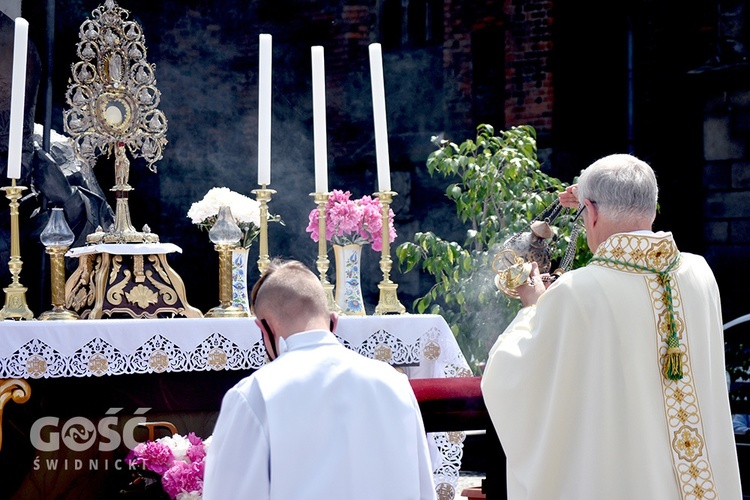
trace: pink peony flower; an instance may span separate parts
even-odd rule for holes
[[[162,486],[164,490],[172,499],[176,498],[178,494],[182,493],[201,492],[203,487],[204,464],[202,460],[198,462],[190,463],[181,461],[175,462],[174,465],[165,472],[162,477]]]
[[[162,476],[162,488],[172,499],[181,500],[199,500],[202,496],[206,452],[212,440],[212,436],[204,440],[190,432],[186,437],[178,434],[139,444],[128,453],[127,461],[132,465],[141,465],[146,469],[154,472]]]
[[[201,438],[197,437],[194,433],[189,433],[188,438],[190,445],[187,450],[186,455],[188,459],[192,462],[196,462],[201,461],[205,458],[206,454],[206,450],[203,442]]]
[[[362,245],[372,243],[374,250],[378,251],[382,249],[382,219],[381,208],[379,200],[366,195],[358,200],[352,200],[350,191],[333,190],[330,194],[326,207],[326,240],[331,241],[335,244],[344,245],[353,243]],[[315,242],[319,241],[319,220],[317,207],[309,213],[309,223],[306,231],[311,233],[311,237]],[[393,210],[389,210],[389,235],[391,243],[396,237],[396,231],[393,222]]]
[[[174,462],[174,456],[171,449],[167,446],[161,443],[153,441],[148,442],[137,445],[133,450],[134,459],[130,463],[141,465],[147,469],[152,471],[158,474],[162,474],[172,466]]]

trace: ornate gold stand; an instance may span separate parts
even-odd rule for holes
[[[389,221],[390,205],[396,193],[392,191],[382,191],[375,193],[381,203],[382,219],[382,247],[380,265],[381,270],[383,273],[383,279],[378,285],[380,292],[379,301],[375,309],[375,315],[391,313],[403,314],[406,311],[404,306],[400,303],[397,297],[397,291],[398,285],[390,280],[390,272],[392,268],[392,260],[390,256],[390,234]]]
[[[75,312],[65,309],[65,268],[64,257],[68,247],[56,246],[52,246],[45,249],[50,256],[51,268],[51,297],[53,309],[45,312],[40,315],[39,320],[75,320],[80,319]]]
[[[116,185],[109,190],[114,192],[116,200],[115,215],[115,221],[113,227],[106,231],[100,228],[86,237],[87,244],[110,243],[159,243],[159,236],[151,232],[146,224],[143,232],[137,231],[131,223],[129,208],[129,193],[134,189],[128,183],[130,162],[127,157],[126,150],[123,144],[119,143],[111,145],[115,152],[115,175]]]
[[[184,284],[181,278],[168,264],[165,253],[122,255],[104,251],[94,254],[79,255],[79,266],[67,281],[65,289],[66,307],[78,313],[81,318],[94,319],[101,319],[105,314],[109,316],[116,313],[123,313],[134,318],[154,318],[161,314],[170,314],[196,318],[203,317],[201,311],[188,304]]]
[[[268,212],[268,203],[271,199],[272,195],[277,192],[271,189],[267,189],[264,183],[261,188],[251,191],[255,195],[257,200],[260,204],[260,220],[259,243],[259,250],[258,269],[261,275],[262,275],[266,267],[270,262],[268,251],[268,236],[267,232]]]
[[[14,178],[11,185],[1,189],[6,192],[6,197],[10,200],[11,238],[10,258],[8,266],[12,276],[12,283],[4,289],[5,295],[5,305],[0,312],[0,318],[4,319],[25,320],[34,320],[34,314],[27,305],[25,293],[28,289],[20,283],[19,278],[23,263],[20,254],[19,225],[19,200],[22,192],[26,187],[16,186],[16,182]]]
[[[314,201],[317,203],[319,227],[318,256],[316,262],[316,266],[319,272],[321,283],[325,291],[329,310],[335,312],[340,313],[341,309],[334,297],[334,286],[327,280],[327,272],[329,268],[330,261],[327,257],[326,230],[326,214],[325,207],[329,198],[329,193],[312,193],[311,196],[314,196]]]
[[[232,251],[234,245],[218,244],[214,246],[219,254],[219,293],[220,305],[213,308],[206,313],[206,317],[220,318],[233,317],[249,317],[248,312],[241,308],[232,305],[232,278],[231,274],[232,266]]]
[[[0,450],[2,447],[2,421],[5,404],[11,399],[18,404],[24,404],[30,397],[31,391],[29,384],[25,380],[19,379],[0,379]]]

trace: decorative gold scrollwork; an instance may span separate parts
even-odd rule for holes
[[[152,285],[158,289],[164,301],[168,305],[174,305],[178,298],[177,294],[171,286],[161,283],[153,278],[153,274],[150,270],[146,272],[147,278]]]
[[[112,259],[111,270],[109,276],[109,282],[110,284],[114,283],[116,279],[120,269],[122,265],[122,255],[115,254]]]
[[[132,273],[127,269],[123,271],[124,278],[118,283],[112,286],[107,292],[106,297],[109,303],[113,305],[117,305],[121,304],[124,294],[124,290],[125,286],[129,283]]]
[[[12,400],[18,404],[24,404],[30,397],[31,393],[31,389],[29,385],[25,380],[19,379],[8,379],[4,380],[0,380],[0,450],[2,447],[2,420],[5,404],[10,400]]]
[[[163,281],[163,282],[167,283],[171,283],[168,275],[163,268],[160,263],[159,256],[154,254],[149,256],[149,260],[152,262],[154,270],[156,270],[159,275]]]

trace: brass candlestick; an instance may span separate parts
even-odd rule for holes
[[[50,257],[51,263],[51,297],[53,309],[42,314],[38,319],[43,320],[73,320],[78,319],[78,314],[65,309],[65,269],[64,258],[66,252],[75,239],[75,235],[68,225],[62,208],[53,208],[50,212],[49,221],[40,235],[40,239]]]
[[[51,300],[53,308],[41,314],[38,320],[75,320],[79,319],[78,314],[65,308],[65,270],[64,257],[69,247],[65,246],[55,246],[46,248],[46,252],[50,255],[51,271]]]
[[[20,282],[20,274],[22,267],[22,262],[20,254],[19,225],[19,201],[22,192],[26,187],[15,185],[17,180],[13,179],[11,185],[1,189],[6,192],[6,197],[10,200],[11,240],[10,258],[8,266],[12,276],[12,283],[4,289],[5,295],[5,305],[0,312],[0,318],[4,319],[25,320],[34,320],[34,315],[27,305],[25,294],[27,290]]]
[[[335,300],[333,292],[334,286],[327,280],[327,273],[330,262],[327,256],[326,229],[326,212],[325,208],[329,197],[329,193],[311,193],[317,205],[319,230],[318,253],[318,258],[315,263],[320,274],[320,281],[325,291],[329,310],[339,313],[341,312],[341,308]]]
[[[267,189],[264,183],[261,188],[251,191],[255,195],[257,200],[260,204],[260,220],[259,243],[259,249],[258,270],[262,276],[265,269],[270,262],[268,251],[268,236],[267,232],[268,212],[268,203],[271,199],[272,195],[277,192],[271,189]]]
[[[248,312],[241,308],[232,305],[232,279],[231,275],[232,265],[232,251],[235,246],[234,244],[217,244],[215,247],[219,255],[219,305],[209,310],[204,317],[249,317]]]
[[[235,221],[228,206],[221,206],[216,221],[209,232],[209,237],[214,244],[219,256],[219,296],[220,304],[207,312],[204,317],[215,317],[219,318],[234,317],[249,317],[248,312],[241,308],[232,305],[232,250],[242,237],[242,233]]]
[[[383,279],[378,285],[380,292],[379,301],[375,309],[375,315],[391,313],[401,314],[405,313],[405,307],[399,301],[397,297],[397,291],[398,285],[390,280],[390,272],[392,268],[392,260],[390,256],[390,223],[389,219],[390,207],[393,197],[398,193],[391,191],[383,191],[375,193],[381,203],[382,225],[382,249],[381,254],[380,267],[383,273]]]

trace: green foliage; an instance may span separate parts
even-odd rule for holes
[[[492,262],[500,247],[511,235],[526,230],[529,223],[554,201],[566,185],[541,171],[537,156],[535,130],[529,126],[513,127],[496,135],[492,125],[478,125],[476,140],[468,139],[459,145],[445,140],[429,155],[426,165],[431,177],[437,174],[454,181],[446,190],[446,196],[455,203],[458,217],[467,227],[466,237],[462,244],[444,239],[432,232],[418,232],[412,241],[397,246],[396,253],[401,269],[407,272],[417,269],[433,278],[434,284],[424,296],[415,300],[413,307],[416,313],[441,314],[451,327],[461,348],[475,372],[479,363],[484,362],[494,341],[520,308],[520,301],[509,298],[495,288]],[[557,219],[560,226],[556,241],[552,243],[554,250],[553,259],[559,260],[567,247],[572,226],[566,218]],[[579,238],[577,246],[586,250],[576,252],[576,263],[585,262],[590,255],[583,239]]]

